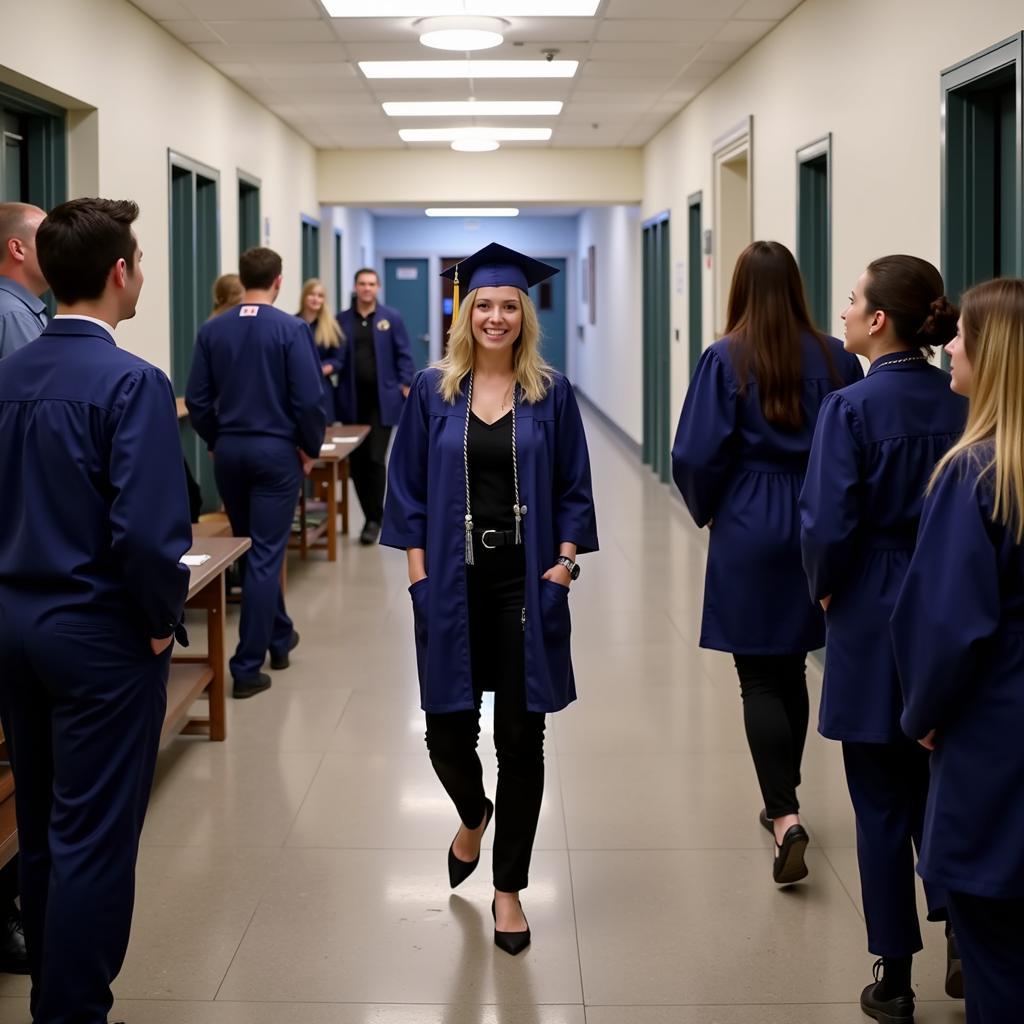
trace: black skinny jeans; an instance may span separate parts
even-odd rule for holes
[[[386,484],[386,469],[387,453],[393,427],[382,425],[378,398],[375,392],[360,392],[357,401],[359,421],[370,426],[370,431],[363,443],[354,450],[349,457],[351,477],[367,523],[382,524]]]
[[[809,719],[809,706],[805,670],[806,654],[766,655],[736,655],[734,659],[740,682],[746,734],[768,818],[775,818],[798,813],[799,807],[796,790],[800,783],[800,769]]]
[[[493,844],[493,884],[501,892],[517,892],[527,887],[532,850],[543,797],[545,715],[526,709],[522,620],[524,569],[522,548],[511,546],[483,552],[478,545],[475,553],[476,565],[467,567],[471,660],[476,709],[442,714],[426,713],[426,740],[433,768],[467,828],[477,828],[484,819],[485,801],[482,767],[477,751],[480,728],[480,707],[483,690],[494,690],[494,736],[498,767]]]

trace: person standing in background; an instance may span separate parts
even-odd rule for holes
[[[300,309],[296,315],[309,327],[320,359],[323,376],[325,412],[328,424],[338,421],[337,406],[338,371],[341,363],[340,353],[345,337],[336,318],[331,315],[328,309],[326,292],[322,282],[316,278],[311,278],[304,283],[300,297]]]
[[[241,305],[205,323],[199,331],[185,397],[193,426],[214,456],[215,479],[235,536],[249,536],[253,544],[241,561],[243,582],[239,645],[230,662],[234,698],[248,698],[271,687],[270,676],[260,671],[269,650],[271,667],[277,671],[289,667],[289,653],[300,640],[286,609],[279,579],[304,471],[307,475],[320,451],[325,427],[321,370],[306,325],[273,307],[282,284],[282,260],[275,251],[257,247],[242,253],[239,263],[241,281],[246,291]]]
[[[387,471],[386,460],[392,429],[398,422],[415,372],[407,331],[400,313],[395,309],[378,303],[379,277],[373,268],[362,268],[355,275],[356,304],[339,314],[338,320],[343,336],[350,341],[342,348],[337,395],[339,418],[342,422],[368,424],[371,429],[366,439],[350,456],[351,474],[366,520],[360,536],[361,545],[376,543],[383,518]]]
[[[34,340],[48,323],[46,306],[41,297],[49,288],[39,264],[36,248],[36,231],[46,215],[41,208],[22,203],[0,203],[0,358],[7,356]]]
[[[218,276],[212,288],[212,296],[213,306],[209,319],[216,317],[240,304],[244,296],[245,291],[238,274],[228,273]]]

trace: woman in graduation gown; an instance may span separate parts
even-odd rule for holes
[[[764,803],[759,821],[776,839],[773,880],[784,885],[807,876],[804,855],[809,837],[801,825],[796,792],[809,714],[805,672],[806,653],[824,644],[823,613],[810,599],[800,561],[798,499],[819,407],[828,393],[863,377],[859,362],[836,339],[822,336],[811,324],[799,271],[790,251],[776,242],[754,242],[739,256],[729,293],[727,334],[704,352],[688,389],[672,450],[673,477],[697,526],[710,528],[700,646],[733,653],[741,687],[746,732]]]
[[[953,390],[970,398],[965,435],[937,465],[924,506],[917,543],[890,625],[904,697],[903,731],[932,751],[931,775],[918,873],[930,884],[946,888],[950,918],[961,948],[968,1024],[1017,1024],[1024,1011],[1024,603],[1024,280],[1001,279],[974,287],[963,296],[959,334],[949,346]]]
[[[312,333],[324,378],[324,406],[328,424],[339,421],[337,390],[342,347],[346,341],[338,320],[329,313],[326,291],[322,282],[315,277],[304,282],[300,297],[300,310],[296,315],[306,323]]]
[[[569,587],[579,574],[576,556],[598,549],[588,450],[572,386],[541,359],[537,316],[526,289],[556,273],[555,269],[493,243],[445,273],[469,293],[455,316],[445,359],[417,375],[401,417],[391,457],[381,543],[407,551],[421,701],[426,717],[426,741],[433,766],[462,820],[448,853],[449,882],[454,888],[477,867],[482,834],[495,816],[493,859],[495,943],[513,956],[527,947],[531,933],[518,896],[525,889],[543,793],[543,741],[546,713],[564,709],[576,696],[570,653]],[[494,734],[499,772],[494,804],[486,797],[477,749],[482,692],[494,690]]]
[[[948,342],[956,332],[957,312],[945,298],[942,277],[932,264],[905,254],[875,259],[856,282],[845,313],[845,348],[871,362],[866,378],[826,397],[820,409],[800,504],[802,554],[812,596],[827,610],[826,660],[818,729],[824,737],[841,741],[849,791],[857,820],[857,848],[869,951],[879,958],[875,980],[860,996],[866,1014],[887,1021],[913,1020],[912,956],[923,948],[917,912],[914,845],[919,844],[928,782],[928,753],[903,735],[899,723],[903,702],[891,646],[887,641],[888,622],[912,554],[926,486],[937,462],[962,435],[967,402],[949,390],[950,375],[928,362],[931,346]],[[930,920],[945,920],[945,894],[926,885]],[[947,977],[949,994],[961,994],[958,976]]]

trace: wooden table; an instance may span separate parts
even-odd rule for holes
[[[0,867],[6,864],[18,853],[18,844],[13,773],[9,763],[0,765]],[[9,756],[3,734],[0,729],[0,760],[9,761]]]
[[[309,478],[313,486],[313,500],[324,503],[326,513],[323,520],[313,524],[309,522],[306,493],[303,487],[299,503],[299,530],[292,538],[290,546],[300,551],[300,557],[304,559],[310,550],[326,548],[328,561],[334,562],[337,558],[337,532],[339,511],[342,518],[342,535],[349,533],[349,499],[348,495],[349,467],[348,457],[364,441],[370,430],[369,425],[345,425],[328,427],[324,446]],[[339,482],[341,486],[340,502],[338,496]]]
[[[188,647],[173,656],[168,685],[167,711],[161,736],[162,747],[179,733],[208,736],[211,741],[223,741],[226,735],[225,634],[225,594],[224,573],[227,567],[250,547],[250,538],[194,536],[194,543],[188,554],[211,556],[201,565],[192,567],[186,608],[205,608],[207,617],[207,652],[203,655],[187,653]],[[207,699],[208,711],[206,718],[191,716],[190,711],[193,704],[204,695]]]

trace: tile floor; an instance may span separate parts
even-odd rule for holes
[[[874,960],[865,950],[851,815],[837,745],[810,736],[801,798],[812,839],[809,881],[782,892],[770,882],[770,840],[756,822],[760,803],[743,735],[737,686],[728,656],[696,649],[705,548],[676,499],[593,416],[588,418],[602,552],[583,558],[584,574],[573,590],[574,650],[580,701],[548,722],[547,787],[526,906],[535,939],[531,948],[515,961],[493,947],[486,867],[452,895],[447,886],[445,852],[457,822],[423,749],[403,554],[344,541],[338,563],[291,561],[289,607],[303,636],[290,670],[275,674],[271,692],[230,706],[227,743],[180,738],[162,755],[138,869],[138,897],[131,948],[116,987],[115,1016],[134,1024],[683,1024],[854,1024],[865,1020],[856,1003]],[[955,1024],[964,1012],[942,992],[942,926],[929,926],[916,973],[919,1024]],[[26,1022],[26,980],[0,975],[0,1024]],[[814,702],[821,681],[811,669]],[[484,761],[494,779],[493,752]]]

